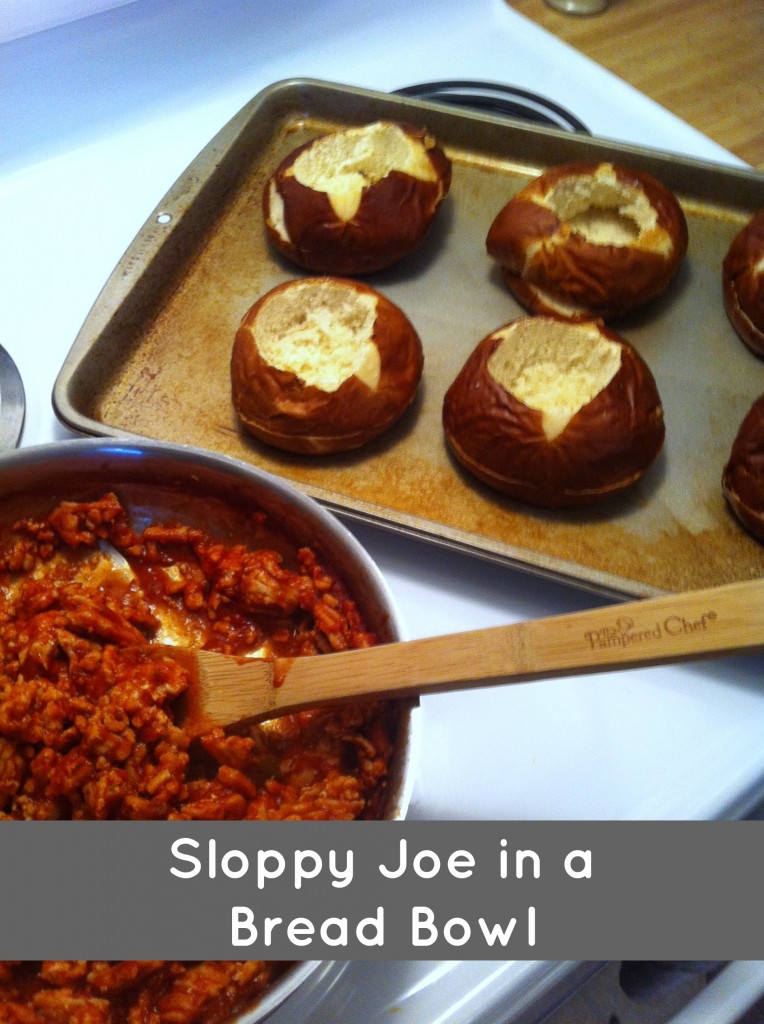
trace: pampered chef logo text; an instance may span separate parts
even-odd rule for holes
[[[626,647],[658,641],[664,636],[693,635],[707,631],[716,618],[715,611],[708,611],[696,619],[689,620],[680,615],[670,615],[656,622],[653,626],[643,629],[636,628],[634,620],[628,616],[622,616],[616,619],[613,626],[607,626],[598,630],[588,631],[583,635],[593,650],[612,647]]]

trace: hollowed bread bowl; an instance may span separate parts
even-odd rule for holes
[[[651,175],[608,163],[575,163],[552,168],[525,186],[500,210],[489,230],[486,242],[488,253],[500,263],[505,283],[524,308],[534,313],[562,316],[572,319],[607,318],[619,317],[665,292],[687,252],[688,236],[686,218],[675,196]]]
[[[573,323],[546,317],[524,317],[502,327],[479,342],[445,395],[443,410],[444,433],[453,455],[468,471],[490,487],[524,503],[553,508],[589,505],[633,485],[644,473],[662,449],[665,432],[661,401],[651,370],[632,346],[599,322]]]
[[[392,426],[413,401],[423,371],[423,353],[420,338],[405,314],[382,294],[358,282],[345,279],[324,277],[295,280],[278,286],[259,299],[245,315],[235,337],[231,360],[232,399],[243,425],[257,438],[280,449],[303,454],[324,454],[352,449],[366,444]]]
[[[354,276],[384,269],[415,250],[424,240],[451,183],[451,162],[427,131],[405,124],[382,121],[331,133],[299,146],[282,161],[267,183],[263,195],[263,211],[268,237],[277,250],[299,266],[316,273]]]
[[[764,356],[764,209],[753,216],[733,240],[723,263],[723,292],[726,311],[731,322],[743,342],[757,355]]]
[[[723,494],[740,522],[758,539],[764,540],[764,393],[755,401],[741,424],[732,446],[728,461],[723,471],[722,482]]]

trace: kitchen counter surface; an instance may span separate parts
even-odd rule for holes
[[[542,0],[506,0],[509,6],[623,79],[757,169],[764,169],[764,4],[757,0],[613,0],[605,12],[587,17],[566,15],[550,7]]]

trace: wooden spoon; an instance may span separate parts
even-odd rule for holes
[[[312,657],[261,660],[165,646],[149,647],[153,657],[179,660],[192,674],[184,724],[194,735],[213,728],[352,698],[398,697],[599,671],[651,665],[764,650],[764,579],[760,579],[489,628]]]

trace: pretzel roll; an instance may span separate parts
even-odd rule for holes
[[[727,501],[740,522],[758,539],[764,540],[764,394],[754,402],[741,424],[722,475],[722,490]]]
[[[758,356],[764,356],[764,209],[755,214],[733,240],[723,263],[722,273],[724,302],[729,319],[743,342]]]
[[[242,424],[257,438],[280,449],[303,454],[326,454],[360,447],[393,426],[415,397],[423,367],[423,353],[419,336],[403,312],[380,293],[358,282],[335,278],[310,278],[284,283],[260,298],[245,315],[234,339],[231,361],[232,399]]]
[[[274,247],[298,266],[320,274],[361,275],[388,267],[413,251],[423,242],[441,204],[450,189],[451,162],[433,138],[424,131],[409,125],[381,121],[365,126],[332,133],[302,145],[285,158],[267,182],[263,196],[263,211],[267,233]]]
[[[518,500],[543,507],[560,508],[592,504],[637,482],[662,449],[665,431],[661,401],[651,370],[632,346],[598,321],[572,323],[553,318],[525,317],[505,325],[480,342],[445,395],[442,426],[455,459],[485,484]]]
[[[594,164],[578,163],[551,168],[520,191],[501,209],[488,231],[487,252],[500,263],[504,280],[518,301],[530,312],[578,319],[618,317],[665,292],[687,252],[688,232],[685,216],[675,196],[649,174],[606,163]]]

